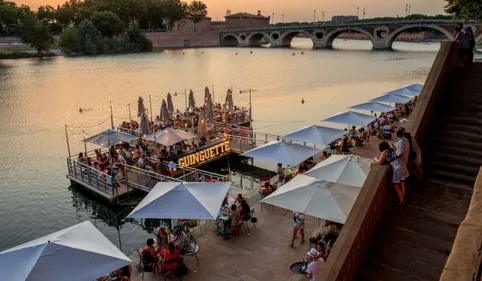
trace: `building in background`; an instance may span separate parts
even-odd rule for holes
[[[222,30],[226,28],[226,22],[224,21],[212,21],[211,24],[211,30]]]
[[[358,20],[358,17],[353,15],[346,16],[340,15],[338,16],[333,16],[331,22],[336,23],[344,23],[356,21]]]
[[[225,16],[225,28],[228,29],[253,28],[257,28],[268,27],[270,24],[270,17],[263,16],[259,10],[257,14],[250,14],[245,12],[243,13],[237,13]]]
[[[210,17],[206,17],[200,20],[199,22],[195,23],[194,22],[191,17],[189,17],[189,16],[182,19],[174,25],[173,32],[182,33],[204,33],[208,32],[212,30],[212,22]]]

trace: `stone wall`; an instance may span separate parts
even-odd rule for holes
[[[207,47],[218,46],[220,45],[218,32],[196,33],[187,33],[161,32],[154,32],[152,33],[145,33],[145,35],[148,39],[152,41],[154,48],[172,48],[195,47]]]

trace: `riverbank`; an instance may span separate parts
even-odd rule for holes
[[[28,52],[21,52],[15,51],[17,52],[6,52],[4,53],[0,52],[0,60],[7,59],[14,59],[33,58],[40,58],[55,57],[56,55],[55,53],[51,52],[46,53]]]

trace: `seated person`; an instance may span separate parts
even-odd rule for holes
[[[323,151],[321,158],[322,161],[328,158],[329,156],[327,152],[328,151]]]
[[[172,241],[181,254],[188,252],[188,238],[186,234],[179,229],[175,229],[174,232],[175,239]]]
[[[260,192],[263,197],[263,194],[267,195],[268,194],[273,192],[273,188],[270,184],[269,182],[265,182],[260,188]]]
[[[235,199],[235,203],[240,205],[242,200],[244,200],[243,196],[241,195],[243,194],[237,194],[237,197]]]
[[[308,168],[305,162],[301,162],[299,166],[297,174],[302,174],[307,171],[308,171]]]
[[[247,200],[243,200],[245,199],[241,200],[241,204],[239,208],[240,218],[240,220],[245,221],[249,221],[251,217],[250,218],[250,214],[251,210],[250,207],[246,201]]]
[[[122,281],[130,281],[131,273],[132,269],[130,265],[126,265],[128,266],[124,266],[124,267],[117,270],[116,270],[115,274],[117,275],[119,279],[117,280]]]
[[[143,248],[142,253],[142,257],[144,264],[148,264],[152,263],[152,265],[151,272],[155,272],[157,265],[158,267],[159,259],[159,254],[158,250],[154,246],[154,241],[152,238],[148,238],[150,239],[147,239],[146,246]]]
[[[228,227],[234,228],[237,226],[241,225],[242,221],[240,219],[240,214],[235,204],[233,204],[228,214],[228,224],[227,222]]]
[[[175,269],[179,266],[181,259],[180,253],[178,249],[176,249],[175,244],[171,241],[168,245],[168,249],[164,254],[162,264],[162,270],[165,271],[171,271]]]
[[[159,242],[158,244],[161,250],[162,249],[167,249],[169,238],[169,236],[165,229],[161,227],[158,231],[156,235]]]

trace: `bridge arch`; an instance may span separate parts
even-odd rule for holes
[[[240,43],[240,39],[234,34],[230,34],[232,33],[224,35],[221,39],[221,46],[231,47],[234,46],[238,46]]]
[[[399,28],[394,31],[390,34],[389,35],[387,39],[388,48],[392,48],[393,43],[400,34],[408,30],[413,29],[422,29],[429,30],[433,31],[434,30],[439,32],[443,34],[447,39],[451,40],[452,38],[452,34],[445,29],[439,26],[435,25],[429,25],[413,24],[411,25],[406,25]]]
[[[326,35],[326,47],[332,48],[334,40],[341,34],[347,32],[354,32],[361,33],[367,36],[373,45],[375,40],[374,35],[369,32],[363,29],[355,27],[342,27],[344,28],[339,28],[332,31],[327,34]]]
[[[248,35],[246,41],[248,46],[261,46],[263,38],[267,38],[271,43],[271,40],[270,35],[264,32],[255,32]]]
[[[312,34],[304,30],[290,30],[292,31],[288,31],[283,34],[280,39],[280,46],[287,47],[291,46],[291,43],[294,37],[298,35],[298,34],[302,34],[307,36],[307,38],[311,39],[311,40],[314,46],[314,39]]]

